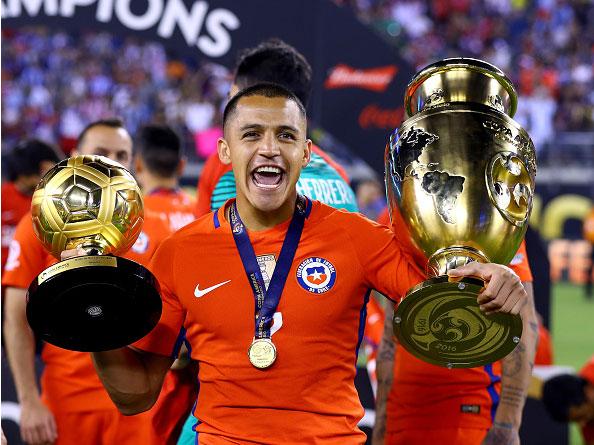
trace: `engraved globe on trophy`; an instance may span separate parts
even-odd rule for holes
[[[161,311],[158,282],[150,271],[136,262],[116,256],[128,250],[141,232],[143,221],[143,202],[139,188],[131,174],[121,165],[102,156],[83,155],[61,161],[44,176],[35,190],[32,201],[32,215],[34,231],[46,250],[59,260],[61,251],[79,246],[88,254],[61,261],[44,270],[29,286],[27,300],[27,318],[32,329],[42,340],[62,348],[79,351],[98,351],[118,348],[129,344],[145,336],[158,322]]]
[[[507,265],[513,258],[524,236],[532,204],[536,168],[534,147],[527,133],[512,119],[518,101],[514,86],[497,67],[479,60],[456,57],[433,64],[420,71],[409,84],[405,96],[406,120],[391,136],[386,149],[386,189],[396,236],[418,264],[426,264],[430,278],[411,289],[400,303],[394,315],[394,330],[399,341],[410,353],[427,362],[446,367],[471,367],[484,365],[502,358],[514,349],[521,337],[522,323],[519,315],[497,314],[486,316],[480,311],[476,299],[484,283],[481,279],[467,278],[458,281],[448,280],[447,271],[472,261],[493,262]]]

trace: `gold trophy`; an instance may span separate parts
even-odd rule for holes
[[[61,251],[79,246],[88,254],[61,261],[44,270],[29,286],[27,298],[27,318],[34,332],[44,341],[66,349],[81,351],[98,351],[118,348],[129,344],[147,334],[158,322],[161,312],[161,302],[158,283],[152,273],[136,262],[117,256],[131,247],[141,232],[143,221],[143,203],[140,191],[132,175],[121,165],[105,157],[84,155],[61,161],[44,176],[35,190],[32,201],[32,216],[34,231],[46,250],[59,260]]]
[[[395,311],[394,330],[399,342],[411,353],[424,361],[444,367],[474,367],[494,362],[511,352],[520,341],[522,326],[520,315],[498,314],[486,316],[480,311],[476,299],[484,284],[481,279],[467,278],[456,281],[448,279],[447,272],[472,261],[491,262],[507,265],[515,254],[525,234],[532,205],[536,167],[534,146],[527,133],[512,118],[517,106],[517,93],[504,73],[491,64],[475,59],[455,58],[442,60],[421,70],[408,85],[405,97],[406,120],[390,137],[386,150],[386,188],[392,221],[397,238],[418,264],[426,264],[430,279],[410,289]]]

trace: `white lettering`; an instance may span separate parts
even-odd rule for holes
[[[162,20],[159,25],[157,33],[164,38],[171,38],[176,24],[178,25],[188,45],[194,45],[196,42],[204,21],[208,8],[208,4],[204,1],[199,1],[194,3],[190,12],[186,9],[182,0],[169,0],[165,8]]]
[[[327,204],[333,204],[333,201],[330,192],[330,188],[326,182],[324,181],[320,181],[320,186],[323,191],[323,197],[322,201]]]
[[[219,57],[224,55],[231,48],[231,38],[228,31],[237,29],[240,25],[239,19],[231,11],[224,9],[215,9],[206,17],[206,29],[210,36],[199,36],[197,45],[202,52],[211,57]]]
[[[9,17],[19,17],[22,13],[22,8],[23,6],[29,16],[37,16],[39,13],[43,4],[45,14],[50,16],[57,15],[58,11],[58,0],[9,0],[6,6],[4,3],[1,4],[2,12],[1,14],[2,18]]]
[[[328,183],[333,201],[336,204],[342,204],[345,202],[339,198],[337,194],[338,188],[337,190],[336,182],[338,181],[333,180],[329,180]]]
[[[98,21],[106,23],[112,20],[113,12],[113,4],[114,0],[100,0],[97,11],[96,17]]]
[[[115,4],[115,11],[118,18],[124,25],[133,30],[145,30],[155,25],[161,16],[163,9],[163,0],[148,0],[148,7],[145,13],[139,16],[134,15],[130,9],[130,4],[131,0],[118,0]]]
[[[15,269],[21,265],[19,260],[21,253],[21,248],[20,243],[16,240],[11,240],[10,246],[5,267],[5,271],[10,271]]]
[[[76,6],[87,6],[95,2],[97,0],[62,0],[60,10],[60,14],[66,17],[70,17],[74,15],[74,11]]]
[[[335,181],[335,184],[339,192],[342,197],[342,201],[343,203],[347,203],[350,201],[349,198],[345,184],[341,181]]]

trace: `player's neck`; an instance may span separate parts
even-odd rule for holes
[[[263,211],[252,206],[246,198],[238,196],[236,200],[238,211],[242,221],[249,231],[259,231],[272,228],[292,217],[295,208],[296,192],[278,208],[272,211]]]
[[[146,175],[142,182],[143,195],[148,195],[154,191],[160,189],[174,189],[178,187],[178,183],[177,178],[167,178],[149,177]]]

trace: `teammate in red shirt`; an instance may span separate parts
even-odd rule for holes
[[[488,433],[501,434],[508,438],[517,437],[534,358],[538,333],[538,324],[533,304],[532,278],[523,241],[510,266],[522,280],[530,298],[522,313],[524,325],[523,339],[516,350],[502,361],[482,367],[465,369],[447,369],[421,361],[397,344],[394,352],[392,325],[392,311],[389,309],[385,322],[384,336],[378,352],[377,371],[379,381],[376,404],[376,423],[373,434],[374,444],[404,445],[438,442],[449,443],[480,444]],[[384,223],[390,223],[387,211],[379,219]],[[395,231],[402,222],[400,218],[395,218]]]
[[[94,445],[127,444],[146,443],[151,435],[149,414],[127,419],[119,413],[98,379],[89,354],[65,350],[46,343],[41,354],[45,365],[41,382],[41,397],[35,381],[33,336],[25,318],[26,291],[31,281],[45,268],[57,261],[44,250],[34,233],[30,213],[23,217],[17,228],[10,256],[11,260],[3,277],[3,285],[7,286],[6,293],[5,342],[21,408],[21,434],[24,441],[30,444],[55,443],[59,445],[78,445],[82,443]],[[132,140],[118,119],[93,122],[81,135],[77,150],[78,154],[97,154],[109,157],[129,167],[132,160]],[[168,225],[159,218],[149,217],[145,218],[142,232],[134,246],[123,256],[146,265],[162,239],[171,232]]]
[[[144,195],[145,215],[160,219],[167,223],[172,233],[193,221],[195,205],[194,199],[180,189],[179,180],[185,166],[180,139],[170,127],[159,125],[148,125],[140,129],[136,140],[135,173]],[[193,374],[190,379],[184,370],[172,369],[167,375],[157,403],[150,411],[151,421],[151,444],[157,445],[176,444],[183,422],[190,412],[196,396],[196,381]]]
[[[12,150],[7,158],[9,181],[2,183],[1,194],[1,265],[3,271],[7,258],[8,250],[17,225],[20,220],[30,209],[32,194],[37,184],[46,172],[64,156],[54,147],[40,140],[32,139],[21,142]]]
[[[195,414],[200,423],[196,427],[200,444],[239,443],[364,443],[366,437],[356,426],[363,413],[354,385],[355,359],[368,292],[372,287],[395,299],[424,277],[398,248],[393,232],[356,214],[341,211],[297,195],[295,186],[302,167],[310,160],[311,141],[307,140],[305,110],[293,94],[279,86],[259,85],[242,91],[231,99],[224,112],[224,138],[219,140],[218,150],[222,160],[233,164],[238,196],[214,214],[204,216],[164,241],[151,262],[151,268],[159,278],[164,306],[160,322],[150,334],[130,348],[93,353],[99,375],[121,411],[131,415],[151,408],[178,346],[180,333],[190,341],[192,357],[200,362],[200,388]],[[516,314],[527,298],[518,277],[505,266],[475,263],[453,270],[450,276],[479,275],[489,283],[478,299],[483,311],[500,310],[504,305]],[[64,258],[81,252],[67,251]]]
[[[140,129],[137,139],[135,162],[135,175],[143,191],[145,208],[146,212],[163,219],[169,224],[171,231],[175,231],[194,220],[195,200],[188,194],[181,190],[178,179],[183,172],[186,163],[182,153],[181,141],[175,132],[168,126],[154,125],[148,125]]]

